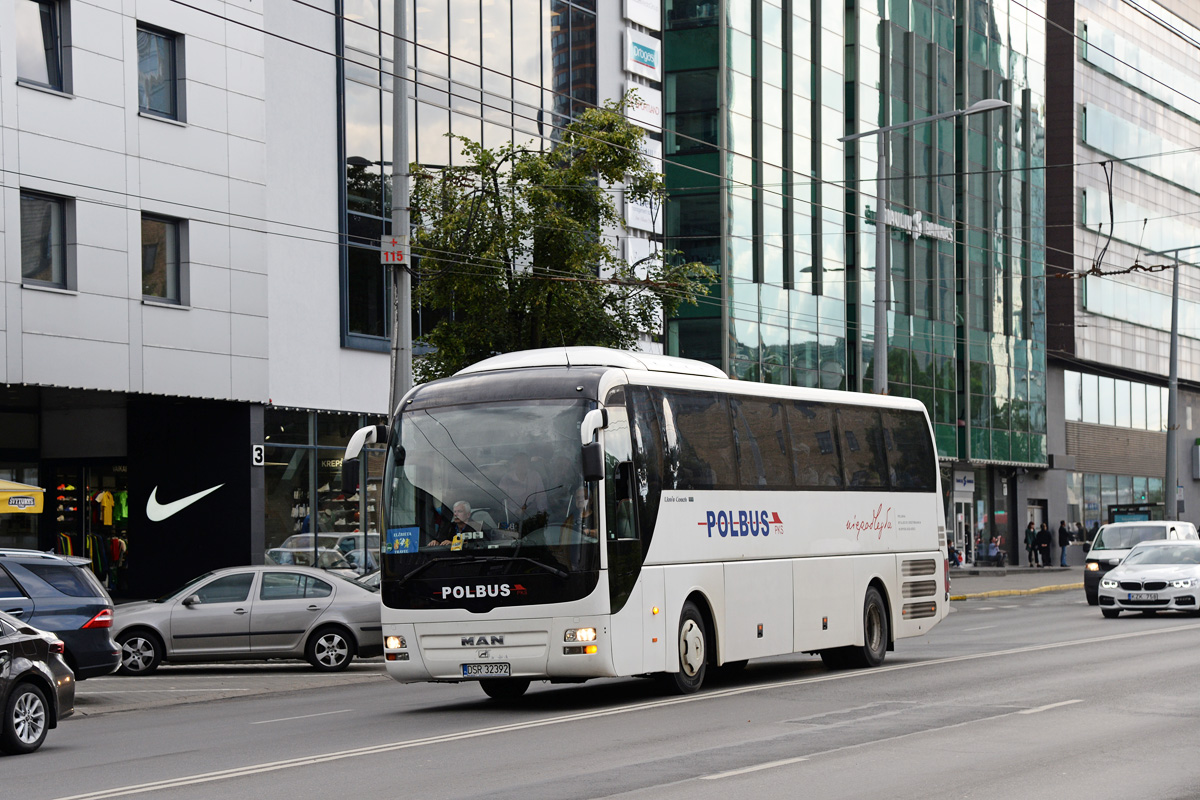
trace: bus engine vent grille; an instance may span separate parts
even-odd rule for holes
[[[937,610],[937,604],[933,601],[925,601],[925,602],[906,604],[903,607],[902,614],[904,619],[915,619],[926,618],[936,616]]]
[[[910,560],[902,562],[902,575],[906,577],[915,576],[932,575],[937,573],[938,563],[933,559],[924,559],[920,560]]]
[[[938,592],[937,583],[934,579],[927,581],[917,581],[907,582],[903,584],[903,596],[906,598],[934,596]]]

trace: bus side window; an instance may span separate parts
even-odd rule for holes
[[[793,484],[788,438],[782,403],[762,398],[731,398],[731,410],[733,417],[733,427],[738,456],[740,482],[741,488],[790,488]]]
[[[678,489],[734,489],[738,486],[736,460],[727,398],[716,393],[669,390],[663,393],[670,409],[678,439],[678,459],[674,487]]]
[[[892,444],[887,453],[893,488],[910,491],[931,492],[936,491],[936,457],[925,416],[916,411],[893,410],[882,412],[885,433],[890,435]]]
[[[658,514],[660,492],[663,487],[663,440],[661,423],[649,390],[645,387],[628,386],[627,393],[633,449],[633,456],[637,478],[635,489],[635,501],[638,505],[637,514],[641,537],[648,545],[652,537],[654,524]]]
[[[842,488],[842,467],[837,445],[834,414],[831,408],[823,404],[797,401],[787,404],[787,424],[790,431],[792,449],[794,456],[796,486],[804,488]]]
[[[842,458],[846,488],[869,489],[888,488],[887,461],[879,412],[872,409],[848,406],[842,406],[838,411],[839,428],[843,439]]]

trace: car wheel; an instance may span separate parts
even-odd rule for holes
[[[37,750],[45,740],[49,726],[49,707],[42,691],[36,686],[30,683],[20,683],[10,696],[4,712],[3,727],[0,733],[0,750],[10,754],[24,754]]]
[[[306,647],[306,658],[318,671],[333,672],[344,670],[353,659],[354,655],[352,643],[343,629],[332,627],[325,627],[318,630],[312,634]]]
[[[1118,617],[1120,613],[1120,609],[1112,608],[1103,608],[1101,610],[1104,617],[1109,619],[1113,619]]]
[[[487,696],[493,699],[502,701],[515,700],[523,696],[530,684],[530,680],[513,678],[480,679],[480,686]]]
[[[163,649],[161,642],[156,635],[144,630],[134,629],[120,633],[116,640],[121,652],[121,664],[117,672],[126,675],[146,675],[154,672],[162,661]]]
[[[1088,605],[1094,606],[1098,605],[1098,593],[1091,593],[1085,592],[1086,597]]]

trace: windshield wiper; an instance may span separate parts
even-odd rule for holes
[[[432,559],[418,566],[397,581],[397,587],[401,586],[435,564],[445,562],[458,562],[462,559],[442,557]]]
[[[456,559],[457,563],[476,563],[509,562],[521,561],[529,563],[541,568],[560,578],[567,578],[569,574],[553,566],[542,562],[535,559],[523,556],[505,556],[498,555],[494,556],[477,556],[467,559]]]

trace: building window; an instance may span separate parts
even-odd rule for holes
[[[180,37],[172,33],[139,27],[137,33],[139,110],[144,113],[171,119],[181,119],[179,86],[182,76],[180,53]]]
[[[20,80],[63,91],[63,70],[61,25],[59,4],[51,0],[17,0],[15,11],[15,22],[17,45],[17,73]]]
[[[66,201],[62,198],[21,192],[21,239],[22,277],[25,282],[67,288],[66,252]]]
[[[180,223],[175,220],[143,215],[142,220],[142,292],[144,298],[179,304],[182,300],[181,292]]]

